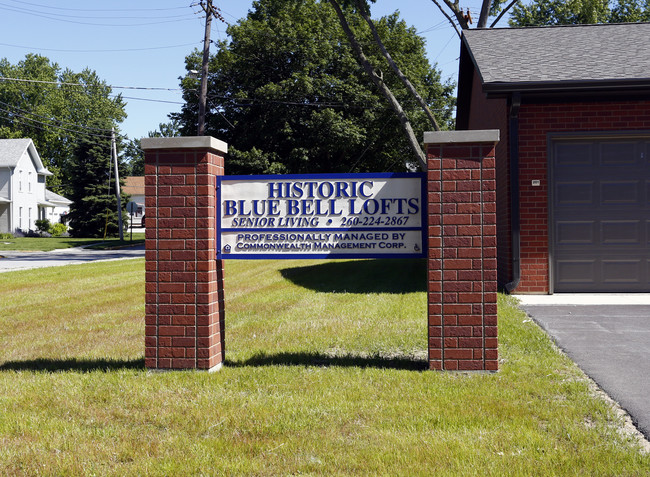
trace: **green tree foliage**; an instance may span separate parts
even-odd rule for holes
[[[207,133],[228,142],[229,150],[226,166],[228,174],[389,171],[404,170],[404,162],[411,159],[411,152],[393,112],[357,63],[335,13],[326,0],[258,0],[247,17],[227,30],[232,40],[220,42],[218,52],[211,57],[208,96]],[[376,26],[388,50],[436,114],[438,122],[445,127],[450,127],[453,85],[441,83],[440,72],[430,66],[426,58],[423,40],[395,14],[377,21]],[[418,136],[431,128],[424,113],[385,62],[366,24],[360,16],[350,15],[350,23],[376,69],[406,109]],[[188,76],[181,81],[186,103],[180,112],[169,117],[179,120],[183,134],[194,135],[197,127],[198,95],[198,80]],[[197,50],[186,58],[186,70],[200,70],[201,54]]]
[[[90,69],[77,73],[67,69],[63,70],[55,63],[40,55],[29,54],[15,66],[5,59],[0,60],[0,77],[32,80],[36,82],[22,82],[0,79],[0,138],[32,138],[46,166],[55,175],[48,179],[48,187],[65,194],[69,193],[70,173],[69,166],[79,139],[83,137],[109,136],[110,127],[122,122],[126,116],[121,96],[111,98],[111,88]],[[108,130],[96,130],[88,125],[98,119],[108,126]]]
[[[117,200],[115,194],[115,179],[111,157],[111,145],[110,140],[99,141],[95,138],[80,138],[75,144],[71,160],[68,165],[70,172],[70,190],[69,197],[73,202],[70,207],[69,223],[71,227],[70,233],[75,237],[103,237],[105,229],[108,235],[115,235],[119,233],[117,211]],[[128,201],[127,197],[123,195],[121,201],[124,216],[126,216],[125,206]],[[124,173],[124,165],[120,164],[120,178]]]
[[[139,138],[128,141],[125,145],[122,154],[126,162],[126,174],[130,176],[144,176],[144,154],[141,148],[141,140]],[[173,120],[166,123],[160,123],[157,130],[148,132],[148,137],[177,137],[181,135],[178,121]]]
[[[509,25],[522,27],[531,26],[581,24],[612,23],[650,21],[650,5],[648,0],[617,0],[613,2],[606,0],[536,0],[527,4],[520,3],[513,8]]]
[[[126,171],[126,176],[144,176],[144,154],[141,148],[141,139],[132,139],[126,143],[121,155],[125,158],[127,166]]]
[[[609,22],[613,23],[636,22],[646,22],[650,21],[650,0],[639,1],[637,0],[618,0],[612,8]]]

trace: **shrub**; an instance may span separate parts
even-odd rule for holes
[[[60,223],[56,223],[52,225],[51,225],[49,229],[49,233],[54,237],[59,237],[66,233],[68,228],[65,224]]]
[[[38,231],[42,233],[44,232],[48,232],[51,226],[50,221],[47,219],[40,219],[35,221],[35,225]]]
[[[0,240],[14,239],[12,238],[14,238],[13,234],[9,233],[0,233]]]

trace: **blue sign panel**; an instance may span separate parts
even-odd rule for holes
[[[231,176],[217,177],[218,231],[218,259],[334,258],[400,258],[425,256],[426,201],[424,173],[371,174],[363,174]]]

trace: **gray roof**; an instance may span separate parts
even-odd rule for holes
[[[612,24],[493,29],[475,29],[463,31],[464,41],[477,68],[485,89],[497,89],[513,83],[520,84],[560,83],[565,86],[572,83],[588,83],[615,84],[623,82],[650,85],[650,22],[629,24]]]
[[[31,139],[27,138],[23,139],[0,139],[0,167],[16,167],[23,154],[30,148],[37,174],[52,175],[43,164],[41,159]]]
[[[65,204],[67,205],[72,204],[72,201],[62,196],[51,191],[46,189],[45,192],[45,200],[49,202],[53,202],[61,204]]]
[[[0,167],[15,167],[22,156],[31,143],[31,139],[0,139]]]

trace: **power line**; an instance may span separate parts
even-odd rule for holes
[[[250,107],[257,103],[270,103],[290,106],[334,108],[340,107],[341,108],[382,109],[389,108],[386,106],[372,106],[367,103],[356,103],[352,101],[331,101],[315,102],[295,101],[279,99],[242,97],[237,98],[208,94],[210,100],[218,100],[230,102],[233,106],[244,107]],[[82,87],[93,86],[80,83],[59,82],[55,81],[33,80],[17,78],[0,77],[0,82],[1,80],[41,84],[50,84],[60,86],[75,86]],[[141,87],[133,86],[100,85],[108,88],[116,89],[152,91],[184,92],[182,88]],[[183,105],[187,103],[185,102],[154,99],[128,96],[120,96],[121,98],[126,99],[152,102]],[[447,109],[437,109],[434,111],[444,111]]]
[[[144,90],[167,91],[184,91],[180,88],[173,88],[151,87],[122,86],[110,85],[89,85],[81,83],[60,82],[54,81],[34,80],[19,78],[13,78],[0,76],[0,80],[32,83],[47,84],[51,84],[59,86],[78,86],[82,87],[95,86],[102,86],[114,89]]]
[[[158,103],[174,104],[181,105],[185,104],[185,102],[174,101],[145,98],[134,97],[126,96],[122,96],[120,97],[124,99],[135,100],[144,101]]]
[[[30,14],[37,13],[44,13],[38,10],[33,10],[25,8],[20,8],[2,3],[0,3],[0,7],[5,7],[11,11]],[[50,13],[48,12],[44,14],[55,17],[74,18],[88,18],[93,19],[97,18],[97,15],[73,15],[57,13]],[[143,16],[107,16],[102,13],[101,18],[106,19],[141,19]],[[182,15],[176,15],[158,16],[152,18],[159,19],[178,19],[187,17],[189,15],[186,14]],[[88,11],[98,12],[100,11],[90,10]]]
[[[442,21],[430,27],[420,31],[416,32],[417,35],[422,35],[422,34],[448,27],[447,22],[447,20],[442,20]]]
[[[50,117],[34,113],[20,108],[4,102],[0,101],[0,104],[5,106],[16,110],[23,114],[26,114],[51,121],[55,121],[59,123],[89,130],[94,131],[106,132],[110,132],[112,130],[101,128],[96,128],[85,126],[80,125],[76,123],[72,123],[60,120]],[[0,110],[11,113],[16,114],[12,111],[0,108]]]
[[[390,106],[385,106],[379,105],[375,106],[367,103],[358,103],[341,101],[317,102],[307,102],[262,98],[236,98],[212,95],[208,95],[209,100],[221,100],[229,102],[232,106],[239,107],[251,107],[258,103],[267,103],[291,106],[322,108],[343,108],[347,109],[351,108],[373,110],[390,110]],[[431,110],[436,112],[446,111],[453,108],[440,108]],[[413,101],[406,101],[410,104],[417,104]]]
[[[0,112],[1,110],[10,115],[3,115],[4,118],[13,121],[17,121],[24,124],[35,127],[38,129],[45,130],[42,126],[46,126],[73,133],[80,135],[84,135],[90,137],[96,137],[106,139],[110,139],[111,135],[101,135],[88,132],[75,130],[52,124],[47,123],[29,118],[19,114],[14,113],[10,111],[0,108]],[[34,125],[28,123],[34,123],[40,125],[38,126]],[[77,127],[83,128],[83,126],[79,126]]]
[[[231,103],[232,106],[241,107],[250,107],[255,105],[255,103],[267,103],[291,106],[322,108],[345,108],[368,109],[389,109],[391,108],[380,106],[358,105],[348,102],[306,102],[260,98],[232,98],[209,95],[209,99],[213,100],[215,99],[224,100]]]
[[[21,0],[7,0],[23,5],[27,5],[36,6],[42,8],[46,8],[58,10],[77,11],[109,12],[120,11],[165,11],[174,10],[185,9],[188,7],[170,7],[166,8],[128,9],[83,9],[75,8],[55,7],[48,5],[38,4]]]
[[[185,44],[153,47],[118,49],[62,49],[48,48],[24,46],[4,43],[0,43],[3,46],[33,50],[64,52],[96,53],[117,52],[145,51],[150,50],[156,50],[176,48],[196,45],[200,42],[194,42]]]
[[[130,27],[154,25],[168,23],[175,23],[181,21],[194,21],[195,18],[180,19],[148,22],[123,24],[115,23],[100,23],[84,22],[73,20],[68,20],[61,18],[57,18],[47,14],[34,13],[13,8],[6,8],[4,9],[12,12],[26,14],[26,15],[35,16],[67,23],[95,26],[116,27]]]

